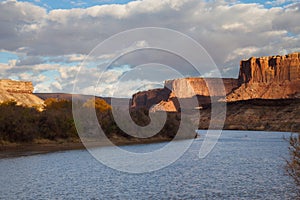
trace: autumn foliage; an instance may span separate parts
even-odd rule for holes
[[[13,102],[7,102],[0,104],[0,143],[13,142],[21,143],[24,142],[33,142],[36,140],[43,139],[55,141],[60,140],[77,140],[79,137],[76,128],[82,128],[88,131],[89,127],[85,127],[84,123],[76,127],[75,124],[72,111],[72,101],[64,100],[59,100],[54,98],[50,98],[44,101],[45,106],[42,112],[37,110],[38,109],[20,106]],[[125,140],[138,139],[120,129],[114,119],[112,112],[112,108],[105,100],[98,98],[91,98],[84,102],[79,102],[82,109],[95,109],[98,122],[108,138],[122,138]],[[158,138],[172,139],[177,133],[180,122],[180,113],[168,113],[166,122],[161,131],[149,139]],[[141,126],[145,126],[151,122],[149,115],[149,110],[144,109],[130,111],[130,116],[135,123]],[[123,110],[118,111],[118,113],[123,119],[127,118]],[[193,134],[193,131],[185,131],[187,132]],[[144,141],[142,138],[140,142]]]

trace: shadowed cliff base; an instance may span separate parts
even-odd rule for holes
[[[276,131],[289,132],[293,131],[300,130],[300,99],[275,99],[271,100],[261,99],[253,99],[249,100],[231,102],[227,103],[227,110],[225,123],[223,129],[228,130],[245,130],[268,131]],[[211,110],[209,105],[203,108],[200,112],[201,117],[199,125],[199,129],[207,129],[210,120]]]

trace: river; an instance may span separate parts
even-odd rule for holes
[[[283,136],[289,137],[289,133],[267,132],[232,131],[224,131],[215,147],[205,159],[199,159],[198,154],[203,139],[195,140],[191,146],[183,156],[175,162],[165,168],[152,172],[137,174],[133,174],[117,171],[102,164],[94,158],[85,150],[78,150],[59,152],[0,160],[0,199],[294,199],[296,195],[296,189],[292,179],[284,171],[285,161],[288,156],[288,142],[283,140]],[[141,152],[147,149],[153,149],[166,144],[160,143],[158,144],[134,145],[121,147],[124,149],[135,152]]]

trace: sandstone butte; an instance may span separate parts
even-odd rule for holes
[[[20,105],[28,107],[34,107],[40,110],[44,107],[43,106],[44,101],[35,95],[33,93],[34,88],[33,87],[32,82],[24,81],[15,81],[7,79],[3,80],[0,80],[0,103],[11,101],[15,101],[17,105]]]
[[[132,109],[144,107],[153,111],[165,110],[166,111],[178,111],[178,103],[176,99],[185,99],[188,103],[188,100],[196,96],[199,102],[199,106],[206,104],[212,101],[225,101],[229,102],[252,99],[291,99],[300,97],[300,52],[290,54],[281,56],[256,57],[252,57],[246,60],[241,60],[239,75],[237,79],[229,78],[201,78],[197,77],[189,78],[185,78],[165,81],[165,85],[164,88],[139,92],[133,95],[131,107]]]

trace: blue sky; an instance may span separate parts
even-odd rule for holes
[[[208,0],[204,1],[196,0],[148,0],[136,1],[132,3],[128,0],[97,0],[81,1],[75,0],[71,1],[63,0],[59,1],[53,0],[32,0],[28,1],[22,0],[1,0],[0,5],[0,63],[1,78],[9,78],[19,80],[29,80],[33,82],[36,92],[72,92],[78,70],[81,64],[85,59],[90,60],[89,54],[96,46],[113,35],[132,28],[153,27],[167,28],[183,33],[197,41],[208,53],[212,57],[223,77],[237,77],[240,60],[253,56],[261,56],[283,54],[300,51],[300,3],[294,0],[257,1],[251,0]],[[106,96],[112,95],[112,89],[126,73],[134,69],[131,65],[138,57],[131,56],[122,63],[116,62],[105,74],[106,79],[102,83],[99,95]],[[142,83],[146,89],[148,84],[154,86],[153,77],[148,79],[137,77],[132,77],[120,95],[129,97]],[[110,62],[114,55],[99,55],[97,63],[101,65]],[[136,47],[147,47],[148,41],[144,40],[128,46],[124,46],[124,50]],[[86,79],[81,81],[97,79],[95,69],[86,72]],[[89,93],[94,90],[91,85],[83,84],[82,93]],[[207,70],[206,76],[215,76],[217,72]],[[165,73],[166,69],[156,69],[159,74]]]
[[[87,8],[93,6],[100,5],[119,4],[125,4],[131,1],[129,0],[81,0],[56,0],[31,0],[27,1],[25,0],[21,0],[24,2],[30,2],[36,5],[46,8],[48,10],[59,9],[63,9],[82,8]]]

